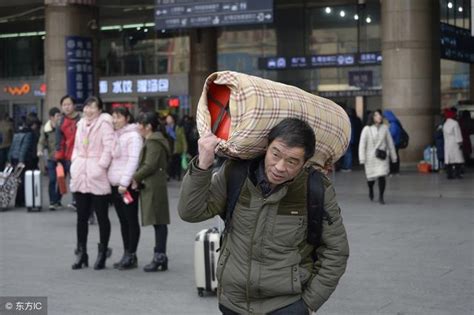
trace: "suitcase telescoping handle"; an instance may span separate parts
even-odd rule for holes
[[[24,165],[17,165],[14,170],[13,172],[13,176],[19,178],[24,168]]]

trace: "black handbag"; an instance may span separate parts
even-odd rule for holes
[[[385,160],[387,156],[387,154],[385,150],[377,149],[376,148],[375,155],[376,157],[381,160]]]

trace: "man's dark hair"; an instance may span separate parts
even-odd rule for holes
[[[374,117],[375,113],[379,113],[382,117],[382,118],[384,117],[382,111],[379,109],[378,109],[374,111],[369,113],[367,119],[367,125],[370,126],[374,125],[375,121],[374,123]]]
[[[306,161],[314,155],[315,151],[315,143],[316,141],[314,132],[312,128],[305,122],[299,119],[293,118],[285,118],[279,123],[270,130],[268,137],[269,146],[275,139],[279,139],[284,142],[287,146],[292,147],[300,147],[304,149],[305,153],[304,157]]]
[[[69,95],[64,95],[60,100],[60,105],[62,105],[63,101],[69,98],[73,104],[76,104],[76,100],[74,99],[75,98]]]
[[[99,110],[103,111],[103,103],[100,97],[94,96],[89,96],[84,102],[83,107],[93,104],[91,103],[95,103]]]
[[[50,117],[54,117],[57,114],[62,112],[58,109],[60,108],[54,107],[49,110],[49,115]]]

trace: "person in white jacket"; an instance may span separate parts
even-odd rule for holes
[[[445,123],[443,125],[444,149],[445,154],[444,161],[446,166],[447,174],[447,179],[462,178],[461,171],[461,167],[464,162],[464,159],[462,151],[462,145],[463,141],[461,131],[459,124],[455,119],[456,115],[455,111],[450,109],[444,109],[444,115],[446,119]]]
[[[137,267],[137,261],[136,252],[140,235],[140,229],[138,217],[138,191],[131,189],[132,177],[138,167],[140,151],[143,145],[143,141],[138,131],[138,126],[133,123],[133,117],[127,107],[115,107],[112,112],[114,130],[114,147],[112,153],[112,161],[108,171],[108,178],[112,188],[112,200],[120,222],[124,253],[120,261],[114,264],[114,268],[121,270],[131,269]]]
[[[359,146],[359,157],[360,163],[364,165],[366,175],[369,189],[369,197],[372,201],[374,197],[374,192],[373,188],[376,180],[378,180],[379,194],[379,200],[380,204],[385,204],[384,198],[384,194],[386,183],[386,177],[390,171],[390,159],[395,162],[397,161],[397,157],[394,143],[387,126],[383,124],[383,116],[381,110],[376,110],[368,116],[367,126],[364,127],[362,131]]]

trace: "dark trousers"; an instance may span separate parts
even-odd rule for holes
[[[99,227],[100,239],[100,243],[107,247],[110,238],[111,228],[110,221],[108,215],[108,208],[110,196],[108,195],[96,195],[89,193],[81,193],[78,192],[74,193],[77,209],[77,238],[78,244],[87,244],[88,228],[88,220],[92,211],[95,211],[97,218]]]
[[[168,168],[168,173],[169,177],[175,179],[180,180],[181,178],[181,155],[179,154],[173,154],[169,163]]]
[[[383,199],[385,189],[386,185],[386,180],[385,176],[380,176],[382,177],[378,177],[379,196],[379,198]],[[372,196],[373,194],[373,189],[375,182],[375,180],[371,181],[368,181],[369,190],[371,194]]]
[[[309,315],[309,311],[302,298],[299,300],[289,305],[271,312],[266,314],[271,315]],[[224,315],[239,315],[239,313],[233,311],[220,304],[219,305],[219,309],[222,313]]]
[[[155,235],[155,252],[162,253],[166,254],[166,248],[168,231],[167,226],[166,224],[162,224],[158,225],[154,225]]]
[[[345,170],[351,170],[352,168],[353,163],[352,146],[350,143],[343,157],[342,158],[342,163],[341,168]]]
[[[5,148],[0,149],[0,171],[3,171],[6,165],[8,158],[9,147]]]
[[[461,170],[462,168],[462,164],[446,164],[447,176],[448,179],[458,178],[462,178]]]
[[[395,162],[391,162],[390,165],[390,174],[396,174],[400,172],[400,163],[399,150],[400,149],[396,148],[397,161]]]
[[[139,195],[137,191],[129,189],[129,191],[133,199],[133,202],[129,204],[125,204],[123,201],[123,195],[118,192],[118,187],[113,185],[112,190],[112,201],[116,210],[120,223],[121,228],[121,232],[124,250],[132,253],[136,253],[137,247],[139,241],[140,235],[140,228],[138,216],[138,199]]]
[[[48,191],[49,195],[50,204],[56,204],[61,202],[61,195],[59,191],[59,189],[57,185],[57,181],[56,168],[57,162],[53,160],[48,160],[47,162],[47,166],[49,181]]]

